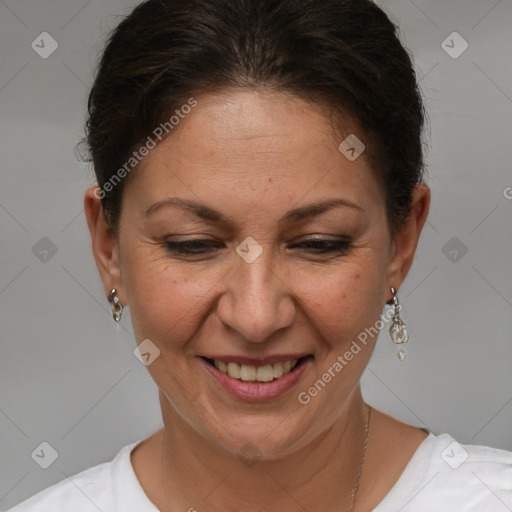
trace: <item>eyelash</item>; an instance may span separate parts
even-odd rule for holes
[[[351,241],[347,240],[315,239],[307,240],[295,246],[296,247],[306,246],[313,247],[311,251],[312,254],[326,254],[335,253],[344,254],[351,248]],[[208,251],[196,251],[196,249],[207,246],[210,247],[215,247],[217,244],[208,240],[197,239],[181,242],[175,242],[167,241],[162,244],[168,252],[181,254],[182,255],[199,255],[206,254]]]

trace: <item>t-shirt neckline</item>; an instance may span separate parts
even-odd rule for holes
[[[111,475],[114,499],[117,512],[161,512],[151,501],[145,492],[135,473],[131,460],[131,452],[148,437],[146,437],[125,446],[116,457],[113,462]]]

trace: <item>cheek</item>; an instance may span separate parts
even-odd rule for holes
[[[381,311],[382,272],[377,261],[367,261],[359,260],[345,263],[334,270],[327,271],[324,276],[318,276],[314,279],[303,280],[306,284],[301,288],[300,295],[304,301],[305,313],[331,347],[342,348],[353,339],[368,326],[374,323]]]
[[[198,267],[172,264],[163,256],[156,256],[154,250],[146,250],[132,251],[123,263],[123,282],[137,340],[147,338],[152,339],[160,346],[174,340],[178,345],[181,340],[186,340],[197,326],[197,314],[202,311],[201,303],[207,300],[206,293],[211,287],[212,277]]]

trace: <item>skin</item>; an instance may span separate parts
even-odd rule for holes
[[[160,510],[257,511],[266,510],[303,511],[348,509],[359,465],[366,417],[359,381],[376,343],[374,337],[308,405],[299,404],[297,394],[308,389],[349,347],[358,334],[375,324],[391,296],[390,286],[398,290],[409,271],[430,204],[430,191],[426,185],[415,186],[410,217],[392,240],[384,210],[384,195],[364,155],[350,162],[337,147],[350,132],[365,140],[354,122],[335,128],[326,109],[285,93],[245,89],[198,96],[198,103],[167,138],[146,156],[127,183],[123,195],[118,241],[109,230],[93,186],[86,191],[84,203],[94,255],[106,294],[116,287],[122,304],[129,306],[137,343],[149,338],[161,353],[147,368],[158,387],[164,427],[141,443],[132,453],[133,468],[146,494]],[[219,388],[197,359],[200,354],[243,354],[254,357],[298,352],[312,353],[315,357],[296,387],[281,398],[253,404],[233,397]],[[394,484],[426,434],[373,409],[363,471],[355,511],[372,510]],[[145,216],[147,208],[167,197],[178,197],[201,202],[229,217],[231,225],[208,223],[174,206],[164,206]],[[278,222],[290,209],[330,198],[341,198],[357,204],[361,208],[337,207],[298,223],[285,225]],[[162,242],[195,239],[213,239],[219,247],[204,255],[188,257],[168,252]],[[313,237],[351,237],[351,246],[344,252],[320,255],[296,245]],[[264,249],[254,262],[248,263],[234,250],[249,235]],[[261,457],[253,466],[246,465],[237,454],[247,442],[256,447]]]

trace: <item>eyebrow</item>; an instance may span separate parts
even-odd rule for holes
[[[220,212],[201,203],[186,199],[174,197],[164,199],[153,204],[144,212],[143,216],[149,216],[162,208],[166,206],[176,206],[184,210],[193,214],[203,220],[212,223],[216,223],[230,225],[231,221]],[[312,218],[328,211],[336,207],[347,207],[364,212],[364,209],[358,204],[346,199],[338,198],[334,198],[311,204],[293,209],[286,213],[280,221],[283,224],[288,224],[297,223],[304,220]]]

